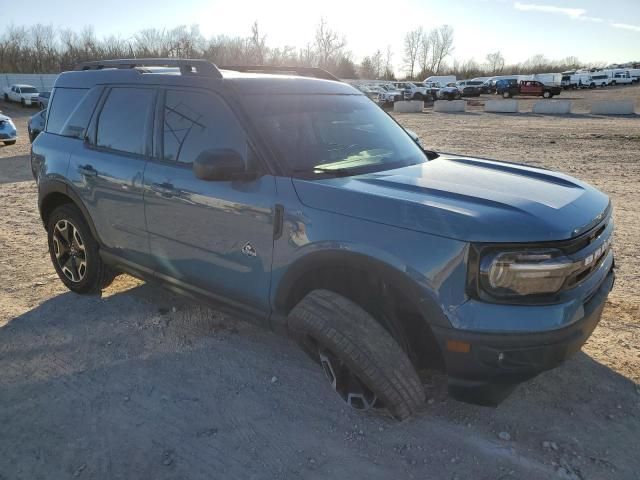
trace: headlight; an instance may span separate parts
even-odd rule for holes
[[[522,251],[504,252],[491,254],[482,259],[480,271],[481,282],[484,289],[492,295],[499,297],[509,297],[529,295],[557,293],[563,286],[568,277],[572,275],[580,266],[563,255],[559,250],[541,250],[539,251]]]

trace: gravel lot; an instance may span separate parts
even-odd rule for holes
[[[572,92],[559,98],[576,98],[575,115],[563,117],[482,114],[480,105],[463,114],[399,114],[396,119],[419,134],[426,145],[444,151],[518,161],[563,171],[596,185],[612,197],[615,208],[618,278],[600,325],[583,351],[563,366],[523,385],[497,409],[471,406],[446,398],[445,378],[435,372],[421,372],[429,400],[422,414],[402,424],[378,415],[361,415],[346,409],[325,383],[322,373],[287,339],[189,302],[124,275],[99,297],[79,297],[65,290],[51,267],[36,205],[36,189],[28,168],[27,115],[36,113],[0,103],[0,108],[16,120],[21,136],[16,146],[0,147],[0,207],[4,226],[0,235],[0,479],[131,478],[177,479],[328,478],[459,478],[492,479],[519,478],[623,479],[640,478],[640,302],[637,295],[640,259],[636,244],[640,236],[640,117],[596,117],[586,114],[589,99],[635,98],[640,107],[640,86]]]

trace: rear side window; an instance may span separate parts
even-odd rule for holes
[[[68,88],[55,88],[53,96],[49,108],[49,112],[46,129],[48,133],[61,134],[62,129],[70,115],[78,105],[88,89]]]
[[[103,87],[94,87],[86,93],[69,117],[63,126],[60,133],[61,135],[69,137],[83,139],[84,135],[97,102],[103,90]]]
[[[149,89],[133,88],[112,88],[109,93],[98,119],[96,143],[97,146],[139,155],[145,154],[145,147],[147,134],[150,130],[150,122],[153,111],[154,97],[155,92]]]
[[[236,151],[246,160],[247,146],[247,139],[243,129],[233,113],[222,100],[212,94],[184,91],[167,91],[165,100],[163,128],[163,160],[168,161],[176,161],[186,164],[191,164],[203,151],[213,149],[231,149]]]

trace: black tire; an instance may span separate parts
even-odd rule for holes
[[[79,209],[73,204],[65,204],[52,211],[47,223],[47,233],[50,256],[57,274],[68,289],[79,294],[93,294],[98,293],[115,279],[116,274],[104,264],[99,254],[99,245],[94,238],[86,221]],[[65,274],[59,260],[56,250],[56,242],[60,241],[54,239],[54,229],[59,222],[68,222],[79,234],[82,241],[84,256],[84,273],[76,280],[69,278],[69,274]],[[74,268],[76,264],[75,257],[73,262]]]
[[[21,105],[23,108],[26,107],[25,100],[22,98],[20,101]]]
[[[9,99],[8,94],[5,93],[4,96],[4,100],[5,102],[9,102]]]
[[[9,141],[4,141],[4,144],[7,146],[14,145],[16,142],[16,140],[11,140]]]
[[[548,99],[549,97],[550,99],[552,95],[551,92],[547,91],[544,91],[543,94],[543,98]]]
[[[511,97],[511,93],[508,91],[504,91],[502,94],[503,98],[507,99]]]
[[[290,331],[308,353],[314,348],[318,352],[325,349],[337,357],[359,381],[374,394],[378,402],[396,419],[403,420],[418,412],[425,400],[425,393],[416,371],[407,355],[387,330],[362,308],[344,297],[333,292],[325,290],[315,290],[308,294],[289,314],[288,323]],[[325,372],[329,378],[327,367],[323,364]]]

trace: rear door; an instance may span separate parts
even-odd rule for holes
[[[84,139],[71,154],[69,175],[90,214],[104,248],[126,261],[133,262],[135,267],[149,267],[148,244],[144,214],[143,191],[144,170],[151,151],[153,123],[156,93],[155,88],[131,87],[112,87],[104,91]]]
[[[261,174],[254,178],[234,181],[206,181],[196,178],[192,168],[194,160],[206,150],[233,149],[244,158],[247,171],[264,172],[255,154],[247,134],[234,113],[224,100],[212,92],[195,90],[167,89],[164,94],[156,131],[159,140],[157,157],[149,162],[144,177],[146,218],[151,252],[155,261],[156,274],[170,283],[217,300],[253,307],[254,313],[268,312],[276,194],[274,176]]]

